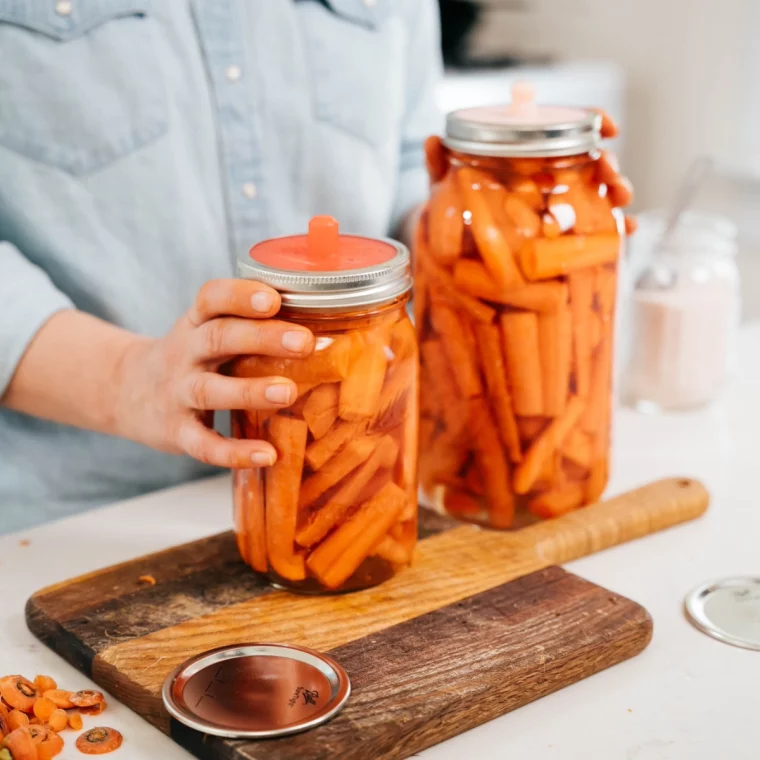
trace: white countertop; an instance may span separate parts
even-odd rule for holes
[[[754,481],[760,449],[760,323],[743,328],[741,373],[720,402],[707,411],[650,418],[622,409],[617,417],[612,494],[663,476],[686,475],[700,478],[712,492],[712,505],[704,519],[569,564],[569,570],[644,604],[654,618],[654,640],[640,656],[423,752],[425,760],[499,759],[528,760],[756,760],[760,755],[755,721],[760,700],[760,653],[724,645],[694,630],[682,616],[684,594],[703,581],[736,574],[760,574],[760,505]],[[231,506],[226,476],[154,494],[0,539],[0,673],[50,674],[67,688],[92,688],[87,679],[34,639],[25,626],[23,612],[26,599],[41,586],[230,528]],[[151,758],[177,760],[191,756],[112,698],[106,715],[85,721],[115,726],[125,734],[125,744],[114,757],[123,760]],[[68,733],[62,760],[77,756]]]

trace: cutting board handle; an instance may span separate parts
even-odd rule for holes
[[[535,524],[523,530],[521,538],[534,547],[537,555],[548,564],[560,564],[676,525],[697,518],[705,512],[709,503],[709,492],[699,481],[689,478],[670,478],[660,480],[553,520]]]

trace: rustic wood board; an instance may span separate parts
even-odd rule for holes
[[[552,565],[694,518],[706,509],[708,497],[701,485],[691,480],[666,480],[559,519],[507,534],[458,525],[425,511],[421,518],[419,555],[414,567],[377,588],[345,596],[298,597],[270,588],[239,561],[232,534],[222,534],[113,567],[39,591],[27,604],[27,623],[34,634],[104,688],[203,760],[280,760],[320,758],[403,758],[640,653],[651,637],[652,622],[643,607]],[[331,723],[304,734],[263,743],[206,738],[169,720],[160,700],[161,684],[172,669],[188,657],[217,646],[255,641],[300,644],[331,652],[349,671],[354,691],[348,705]],[[137,579],[148,573],[156,578],[157,586],[142,586]]]

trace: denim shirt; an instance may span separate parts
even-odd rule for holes
[[[440,127],[433,91],[440,72],[437,3],[429,0],[0,0],[0,397],[33,336],[54,313],[73,306],[140,334],[160,337],[190,305],[199,287],[210,278],[233,276],[235,259],[262,238],[304,231],[312,214],[332,214],[346,232],[385,237],[427,192],[421,141]],[[208,474],[208,468],[187,458],[158,453],[130,442],[43,421],[0,408],[0,532]]]

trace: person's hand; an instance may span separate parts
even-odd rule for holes
[[[208,464],[231,468],[273,465],[277,455],[272,445],[265,441],[227,439],[212,430],[213,410],[256,409],[261,410],[282,409],[297,399],[297,386],[292,380],[282,377],[250,379],[228,377],[217,372],[221,365],[238,355],[263,355],[292,358],[309,355],[314,347],[314,337],[307,328],[272,319],[281,306],[279,294],[267,286],[253,281],[225,279],[210,281],[201,288],[193,305],[165,337],[158,339],[136,338],[124,354],[117,378],[120,388],[115,427],[119,434],[166,452],[189,455]]]

